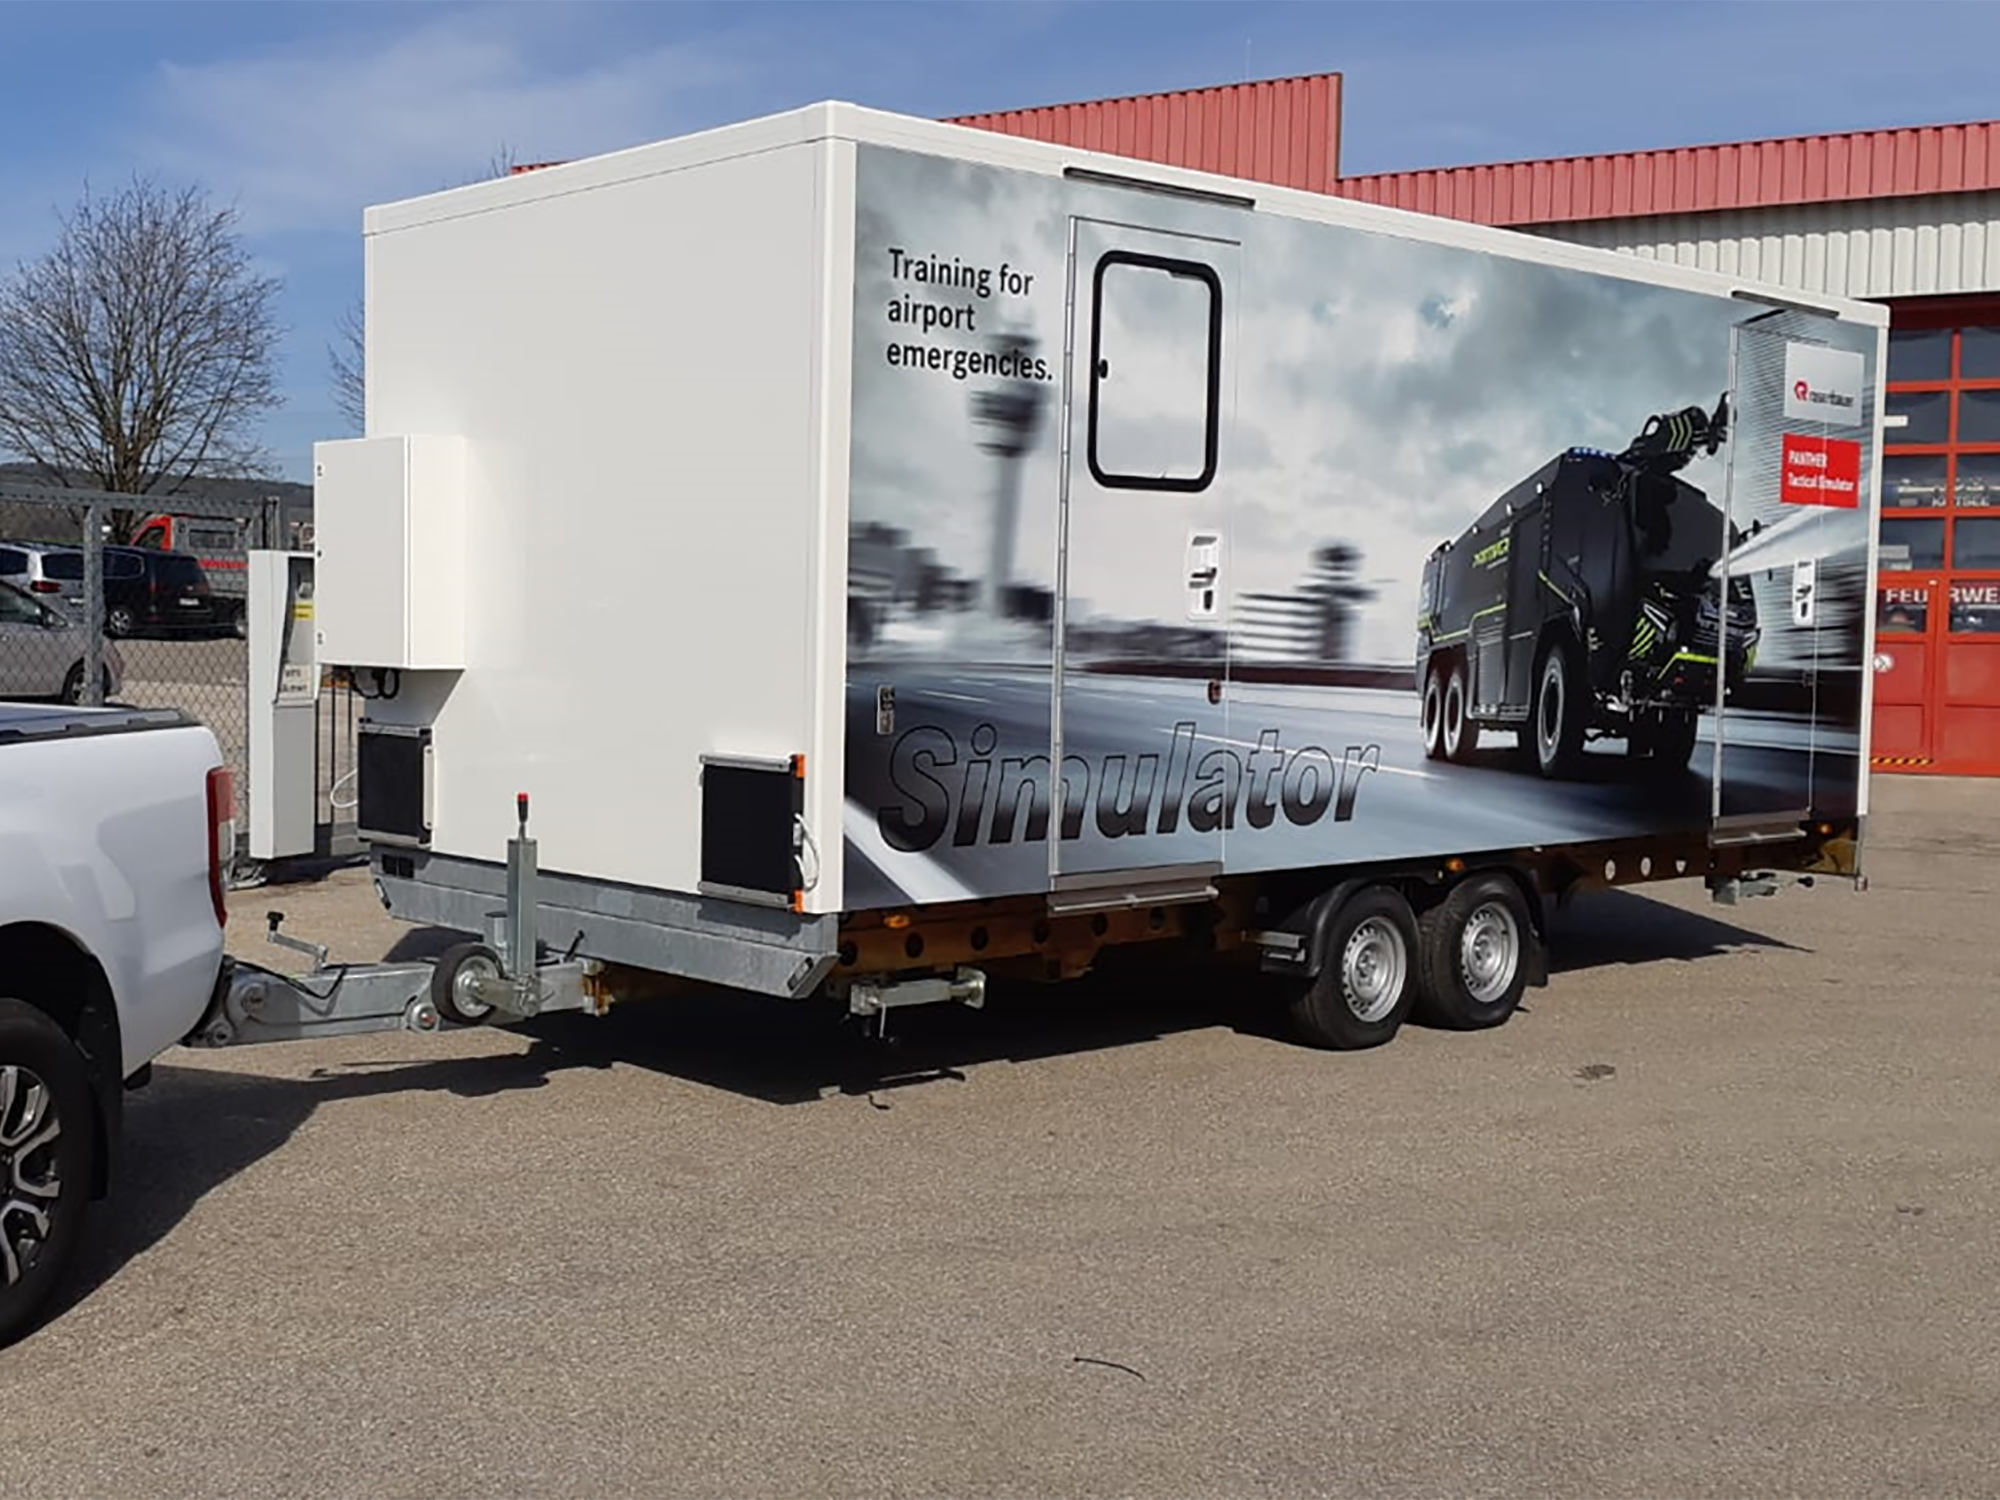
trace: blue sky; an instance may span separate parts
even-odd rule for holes
[[[57,206],[137,170],[198,184],[238,207],[253,250],[283,281],[285,409],[266,423],[265,440],[290,478],[305,478],[312,441],[340,428],[327,394],[326,343],[360,285],[359,224],[362,207],[477,177],[503,148],[522,160],[573,158],[830,97],[931,116],[1326,70],[1346,73],[1343,167],[1348,173],[2000,116],[1994,73],[2000,7],[1806,0],[1775,4],[1563,3],[1103,3],[711,4],[593,3],[427,4],[358,0],[329,3],[10,3],[0,4],[0,53],[9,64],[0,106],[0,268],[47,248]]]

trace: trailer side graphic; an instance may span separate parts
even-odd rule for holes
[[[1851,813],[1857,805],[1867,514],[1820,505],[1800,543],[1821,563],[1820,612],[1808,626],[1793,622],[1793,569],[1732,564],[1802,507],[1782,501],[1763,453],[1784,435],[1819,443],[1874,398],[1876,330],[1817,315],[1769,332],[1765,305],[1380,233],[863,145],[859,150],[849,548],[846,903],[863,909],[945,892],[980,898],[1059,889],[1067,882],[1250,872],[1707,829],[1728,758],[1728,813],[1754,820]],[[1777,405],[1775,386],[1745,389],[1741,340],[1756,335],[1834,358],[1844,401]],[[988,283],[916,291],[961,309],[932,323],[936,360],[912,360],[901,261],[922,255],[969,267],[1006,265],[1020,291]],[[1027,379],[983,378],[955,358],[983,341],[1035,355]],[[1856,493],[1870,493],[1872,453],[1853,455]]]

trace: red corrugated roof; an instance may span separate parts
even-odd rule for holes
[[[2000,120],[1798,137],[1641,152],[1388,173],[1343,179],[1331,191],[1358,200],[1496,225],[1536,224],[2000,189]]]
[[[958,117],[949,123],[1310,191],[1332,192],[1338,180],[1342,74],[1326,73],[1193,90],[1151,94]]]

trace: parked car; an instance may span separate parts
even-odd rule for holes
[[[126,1091],[144,1082],[152,1059],[183,1039],[208,1006],[223,971],[227,865],[234,849],[234,783],[211,731],[174,710],[0,706],[0,1077],[0,1345],[18,1337],[41,1316],[82,1246],[88,1208],[111,1184]]]
[[[211,630],[228,619],[213,591],[207,575],[196,558],[187,553],[109,546],[103,549],[105,628],[113,637]]]
[[[64,609],[53,599],[41,599],[9,583],[0,583],[0,700],[57,699],[78,704],[84,700],[88,623],[77,614]],[[114,643],[102,641],[102,695],[106,702],[116,696],[122,682],[123,663]]]
[[[195,557],[208,578],[216,600],[216,625],[231,627],[239,637],[247,634],[248,549],[260,547],[310,551],[314,542],[310,503],[284,498],[275,514],[268,509],[247,516],[197,516],[167,512],[145,516],[134,529],[129,544],[152,551],[183,551]]]
[[[8,583],[40,597],[60,597],[73,609],[84,600],[83,553],[74,545],[38,542],[0,542],[0,582]]]

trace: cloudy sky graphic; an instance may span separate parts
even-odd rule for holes
[[[1175,620],[1190,514],[1229,535],[1228,576],[1235,594],[1296,589],[1317,546],[1341,541],[1361,551],[1360,577],[1377,591],[1362,609],[1353,649],[1362,660],[1407,661],[1412,653],[1417,576],[1429,551],[1464,529],[1493,498],[1571,444],[1621,448],[1651,414],[1694,404],[1711,410],[1729,382],[1730,327],[1753,311],[1740,302],[1400,238],[873,149],[862,150],[853,436],[853,516],[904,526],[950,568],[977,577],[986,567],[994,471],[970,414],[971,382],[889,365],[882,350],[908,333],[886,320],[890,301],[925,288],[890,280],[888,248],[1033,273],[1027,298],[972,300],[975,335],[935,334],[932,341],[968,345],[1002,323],[1034,333],[1057,378],[1034,449],[1025,460],[1015,581],[1055,586],[1059,482],[1058,428],[1068,212],[1242,242],[1212,252],[1225,279],[1223,418],[1217,482],[1198,505],[1134,492],[1083,497],[1103,510],[1073,532],[1071,594],[1105,617]],[[1721,457],[1693,462],[1682,476],[1720,502],[1726,477]],[[1187,369],[1160,369],[1161,403],[1188,384]],[[1130,360],[1118,368],[1128,395],[1138,370]],[[1183,253],[1207,259],[1212,247],[1188,240]],[[965,292],[937,291],[938,302],[965,303]]]

